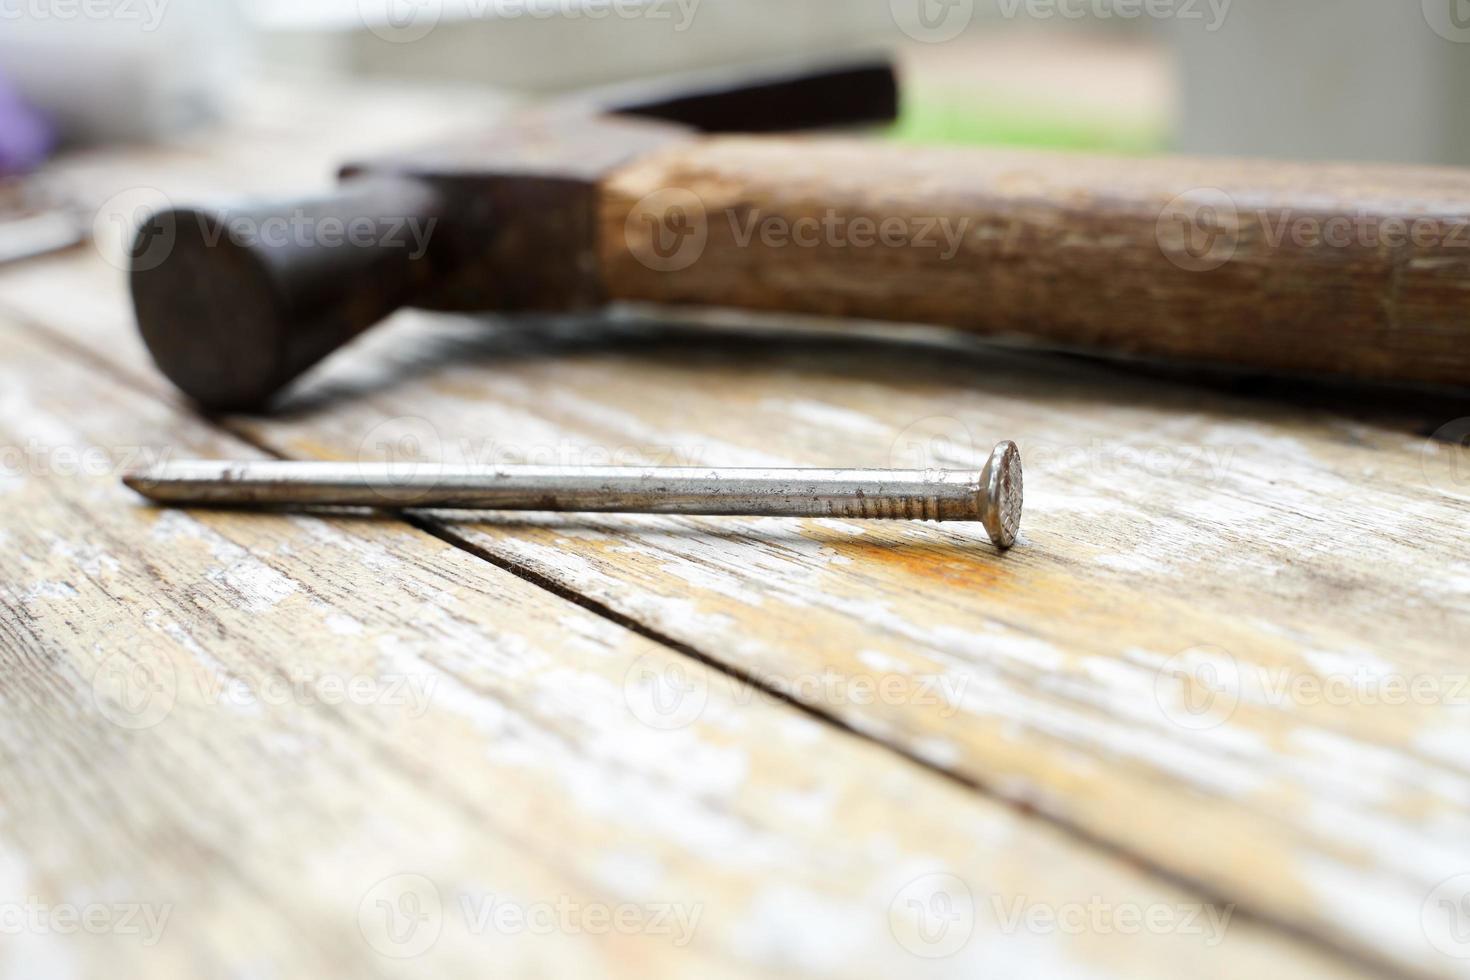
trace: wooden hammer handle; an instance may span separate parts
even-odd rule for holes
[[[935,149],[843,140],[728,137],[672,147],[621,169],[602,185],[600,248],[605,290],[614,299],[732,307],[950,325],[982,333],[1019,335],[1051,344],[1253,368],[1388,381],[1470,385],[1470,170],[1191,159],[1127,159],[976,149]]]

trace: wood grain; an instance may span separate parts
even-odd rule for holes
[[[277,975],[505,975],[1017,975],[1044,968],[1107,976],[1225,976],[1287,964],[1307,976],[1354,976],[1351,968],[1122,864],[1039,823],[810,717],[401,522],[364,515],[279,516],[151,510],[116,484],[117,466],[162,453],[243,456],[254,450],[76,362],[67,351],[0,321],[8,353],[0,368],[5,400],[0,639],[0,773],[7,790],[0,821],[0,899],[7,916],[0,975],[196,976],[245,967]],[[963,942],[947,958],[905,925],[903,901],[932,893],[935,880],[970,897]],[[1098,895],[1116,912],[1173,916],[1174,930],[1142,933],[1123,918],[1102,927],[1016,926],[1015,911],[1083,908]],[[406,893],[431,895],[420,932],[389,933],[379,925],[380,900],[408,911]],[[60,908],[108,910],[97,932],[69,931]],[[496,904],[545,918],[522,928],[477,917]],[[627,915],[631,928],[597,926],[597,910]],[[659,701],[684,686],[701,693],[699,704]]]
[[[985,149],[932,149],[854,141],[721,137],[661,151],[616,173],[603,185],[602,258],[608,293],[616,298],[942,324],[1071,347],[1323,375],[1467,386],[1470,376],[1465,312],[1470,308],[1470,170],[1173,158],[1147,160]]]
[[[1427,975],[1457,975],[1460,965],[1431,947],[1421,924],[1435,885],[1469,869],[1464,762],[1467,508],[1444,481],[1458,447],[1291,407],[1209,396],[1162,382],[1127,381],[1107,371],[1008,354],[757,336],[737,340],[676,331],[602,344],[591,331],[554,340],[509,331],[483,339],[481,326],[403,322],[330,369],[293,418],[241,422],[254,437],[289,455],[348,459],[402,451],[394,432],[429,433],[424,458],[842,465],[913,463],[913,448],[947,465],[978,465],[995,437],[1016,438],[1031,461],[1021,547],[999,558],[979,528],[563,515],[444,518],[446,530],[530,575],[556,584],[989,792],[1039,809],[1070,830],[1355,953]],[[856,703],[843,684],[877,667],[898,675],[947,679],[958,701],[929,705],[902,693],[888,702]]]

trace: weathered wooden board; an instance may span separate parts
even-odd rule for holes
[[[16,975],[199,976],[231,962],[282,976],[477,971],[644,976],[732,971],[888,976],[919,972],[942,947],[906,929],[904,903],[961,881],[974,907],[967,941],[934,969],[1012,976],[1038,969],[1090,976],[1225,976],[1280,965],[1340,977],[1345,967],[1130,868],[1040,823],[810,717],[405,524],[368,516],[275,516],[149,509],[115,482],[119,465],[160,454],[247,455],[255,451],[4,323],[3,503],[0,767],[5,775],[0,900],[44,925],[6,932],[0,967]],[[1012,909],[1082,907],[1090,902],[1200,916],[1192,929],[1137,935],[1118,929],[1015,929]],[[478,921],[487,898],[573,923],[550,934]],[[117,917],[97,934],[69,934],[55,909],[93,905]],[[422,932],[382,930],[378,901],[411,912],[409,894],[425,901]],[[595,935],[597,909],[624,909],[645,931]],[[122,909],[133,908],[137,933],[122,929]],[[683,919],[652,923],[664,904]],[[683,682],[699,702],[678,700]]]
[[[152,510],[116,483],[118,468],[160,455],[245,456],[256,450],[77,359],[72,351],[3,320],[0,549],[0,904],[6,915],[0,975],[200,976],[239,968],[272,975],[689,975],[947,975],[1228,976],[1286,966],[1305,975],[1353,975],[1352,967],[1178,888],[758,692],[404,523],[367,515],[272,516]],[[914,918],[945,896],[956,898],[957,920]]]
[[[1022,547],[1000,558],[978,528],[560,516],[445,519],[445,528],[527,574],[553,582],[993,793],[1040,808],[1062,824],[1331,942],[1426,973],[1454,973],[1460,965],[1425,939],[1426,902],[1437,883],[1470,870],[1465,637],[1470,634],[1467,504],[1449,495],[1453,446],[1297,408],[1207,395],[1092,368],[1009,355],[821,341],[719,340],[688,335],[640,345],[542,341],[501,333],[477,344],[471,326],[404,325],[333,367],[294,417],[237,423],[286,455],[345,458],[422,453],[423,458],[883,465],[936,445],[940,462],[978,466],[996,437],[1017,438],[1031,461]],[[944,679],[963,691],[956,704],[856,703],[813,680],[862,676],[872,669]]]
[[[1361,952],[1432,974],[1456,966],[1426,943],[1420,920],[1430,890],[1470,861],[1465,852],[1464,697],[1457,658],[1466,621],[1463,505],[1451,497],[1450,445],[1290,407],[1201,395],[1159,381],[1137,381],[1121,400],[1115,372],[1043,359],[929,348],[623,329],[620,342],[601,343],[595,330],[567,326],[544,336],[408,317],[328,368],[284,420],[232,422],[287,455],[346,458],[415,452],[426,458],[887,464],[933,451],[944,463],[979,463],[993,436],[1018,437],[1031,462],[1024,547],[1000,560],[976,528],[552,516],[446,526],[503,562],[552,581],[987,790],[1041,807],[1059,821],[1206,888]],[[890,703],[854,704],[837,678],[868,677],[877,665],[959,691],[959,705],[919,703],[916,689]],[[1223,694],[1230,716],[1190,713],[1215,668],[1237,671],[1242,683]],[[1402,699],[1397,678],[1427,691],[1428,703],[1370,703]]]

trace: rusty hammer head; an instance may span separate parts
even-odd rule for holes
[[[585,309],[605,302],[597,265],[598,193],[604,175],[648,152],[710,132],[769,132],[884,121],[897,114],[897,84],[887,59],[864,61],[793,67],[611,90],[519,115],[497,130],[443,148],[347,166],[334,193],[297,202],[227,209],[178,208],[156,213],[140,226],[134,242],[130,285],[141,334],[160,369],[185,393],[211,410],[262,408],[286,385],[345,342],[403,306],[471,312]]]

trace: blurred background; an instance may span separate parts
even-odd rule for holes
[[[672,0],[0,0],[0,260],[60,246],[93,223],[99,203],[56,181],[18,179],[65,150],[208,138],[217,126],[269,128],[273,120],[335,128],[338,147],[371,152],[441,132],[446,120],[469,127],[521,100],[649,75],[877,49],[897,51],[904,74],[904,111],[888,138],[939,143],[999,144],[1125,153],[1167,152],[1470,165],[1470,0]],[[70,197],[75,229],[47,213],[56,196]],[[270,172],[272,189],[295,175],[285,160]],[[427,97],[440,118],[414,126]]]

